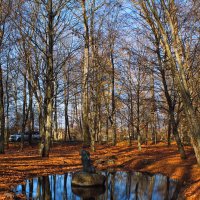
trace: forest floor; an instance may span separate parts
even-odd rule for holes
[[[136,143],[133,143],[130,147],[127,142],[119,142],[116,146],[106,145],[97,145],[95,153],[91,153],[91,158],[94,162],[95,167],[100,170],[106,169],[123,170],[128,170],[155,173],[160,173],[168,176],[174,179],[178,179],[183,184],[181,194],[188,200],[200,200],[200,167],[196,164],[196,160],[192,148],[188,146],[185,147],[187,158],[186,160],[181,160],[178,153],[176,145],[173,143],[169,148],[165,143],[160,143],[156,145],[142,145],[142,151],[138,152]],[[36,144],[34,147],[26,146],[25,147],[23,152],[19,151],[19,144],[11,144],[9,149],[5,153],[4,155],[0,155],[0,200],[5,199],[12,199],[12,189],[17,185],[24,182],[25,179],[37,176],[41,176],[51,174],[63,174],[66,172],[78,170],[82,167],[81,165],[80,152],[82,145],[78,143],[70,144],[54,144],[51,149],[49,158],[42,158],[38,156],[38,148]]]

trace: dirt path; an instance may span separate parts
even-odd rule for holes
[[[169,147],[165,144],[161,143],[156,145],[141,146],[143,147],[141,152],[138,151],[135,143],[130,148],[126,142],[121,142],[115,147],[107,145],[97,145],[97,150],[95,153],[91,153],[92,160],[94,160],[94,164],[99,170],[112,168],[113,169],[133,170],[154,173],[161,173],[175,179],[177,179],[183,183],[183,185],[181,193],[189,200],[200,200],[200,167],[197,166],[193,151],[191,147],[186,147],[187,160],[181,160],[177,151],[176,144]],[[37,146],[33,147],[25,147],[24,152],[19,152],[15,143],[15,146],[11,146],[9,150],[6,151],[5,155],[0,155],[0,199],[11,199],[12,193],[9,192],[18,184],[23,182],[27,178],[44,175],[53,174],[62,174],[66,172],[80,169],[81,165],[79,152],[81,148],[81,144],[69,144],[55,145],[51,150],[49,158],[39,158],[38,153]]]

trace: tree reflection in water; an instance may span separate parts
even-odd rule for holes
[[[71,181],[73,173],[68,173],[64,175],[52,175],[44,177],[34,178],[30,180],[27,180],[24,186],[20,185],[16,187],[15,192],[17,194],[22,193],[26,195],[26,199],[43,200],[93,200],[151,200],[149,199],[156,200],[173,200],[178,198],[178,192],[180,188],[180,184],[176,181],[168,178],[159,174],[155,175],[151,175],[137,172],[102,172],[107,178],[105,185],[105,187],[87,188],[77,188],[71,187]]]

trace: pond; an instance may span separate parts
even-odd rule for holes
[[[84,200],[88,199],[93,200],[151,200],[174,200],[178,198],[178,193],[180,188],[180,184],[175,180],[169,178],[160,174],[152,175],[146,173],[134,172],[129,172],[120,171],[116,172],[100,172],[107,177],[105,187],[100,186],[100,187],[81,188],[73,187],[71,186],[71,182],[73,173],[67,173],[63,175],[51,175],[43,177],[39,177],[31,179],[25,181],[25,185],[19,185],[14,189],[15,194],[26,194],[26,199],[43,200]]]

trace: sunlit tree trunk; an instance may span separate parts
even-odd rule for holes
[[[95,151],[95,142],[97,131],[97,120],[98,112],[97,108],[98,102],[98,82],[97,69],[96,54],[96,50],[94,36],[94,25],[95,11],[94,13],[95,5],[95,0],[92,0],[91,7],[91,11],[90,30],[90,37],[91,55],[91,67],[92,75],[91,80],[92,78],[92,83],[90,87],[91,88],[90,97],[91,101],[90,115],[91,137],[91,143],[90,143],[92,151]]]
[[[53,26],[54,16],[52,4],[53,3],[52,0],[48,0],[47,6],[48,18],[48,37],[47,54],[47,58],[46,56],[47,62],[47,68],[46,81],[45,100],[44,104],[45,112],[45,137],[44,152],[44,156],[47,157],[49,156],[50,145],[52,133],[52,117],[53,109],[54,89],[54,80],[53,61],[53,38],[54,30]]]
[[[84,61],[83,68],[82,87],[82,122],[83,130],[84,144],[86,145],[90,145],[90,141],[91,139],[90,135],[89,122],[89,102],[88,98],[89,98],[88,90],[89,84],[88,86],[88,81],[89,59],[89,31],[88,22],[88,18],[86,10],[86,4],[85,0],[81,0],[82,11],[83,15],[84,29],[85,32],[84,37],[85,46],[84,51]]]

